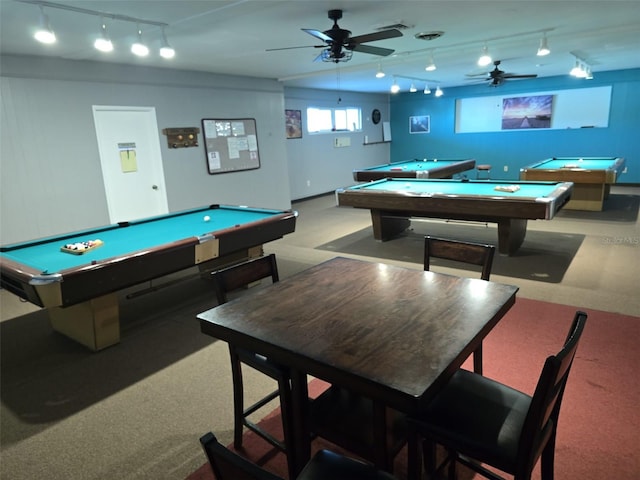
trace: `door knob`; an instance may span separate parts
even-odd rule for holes
[[[157,190],[158,190],[158,186],[157,185],[153,185],[152,188],[152,189]]]

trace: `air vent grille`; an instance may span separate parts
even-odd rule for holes
[[[390,30],[388,29],[406,30],[414,27],[403,22],[398,22],[396,23],[395,23],[378,27],[375,30],[379,31]]]
[[[420,40],[431,41],[441,37],[445,33],[442,31],[432,31],[430,32],[422,32],[415,34],[415,38]]]

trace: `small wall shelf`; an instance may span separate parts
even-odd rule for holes
[[[363,143],[363,145],[373,145],[380,144],[391,143],[391,141],[374,141],[376,142],[371,142]]]

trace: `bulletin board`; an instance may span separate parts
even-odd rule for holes
[[[202,119],[202,126],[207,167],[209,174],[226,173],[260,168],[260,162],[255,118],[240,118],[238,119]]]

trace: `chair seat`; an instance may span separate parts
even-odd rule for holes
[[[479,170],[490,170],[492,168],[490,164],[480,164],[479,166],[478,164],[476,168]]]
[[[298,477],[298,480],[394,480],[397,478],[386,472],[377,469],[372,465],[326,450],[320,450],[306,466]]]
[[[422,416],[409,420],[419,424],[419,428],[438,443],[445,438],[444,445],[456,445],[456,450],[472,458],[480,458],[504,471],[514,471],[520,433],[531,403],[531,397],[510,387],[469,371],[460,369],[453,376],[446,386],[426,408]],[[428,418],[428,422],[420,423],[420,417]],[[500,425],[499,431],[494,425]]]
[[[384,459],[376,458],[376,444],[374,440],[374,405],[371,399],[357,395],[336,386],[332,386],[311,402],[311,429],[314,434],[327,440],[379,466],[384,465],[387,461],[391,466],[393,459],[406,443],[407,435],[407,429],[405,416],[397,411],[387,408],[386,413],[387,452],[388,458]]]

